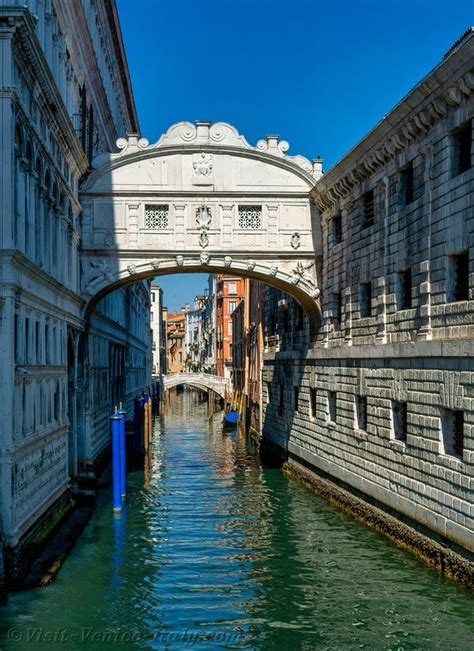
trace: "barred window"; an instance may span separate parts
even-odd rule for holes
[[[262,222],[262,210],[261,206],[239,206],[238,211],[238,224],[239,228],[244,229],[257,229],[261,228]]]
[[[168,228],[169,224],[169,205],[145,205],[145,227],[151,229],[164,229]]]

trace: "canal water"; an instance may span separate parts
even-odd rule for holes
[[[51,586],[11,595],[8,607],[0,608],[0,649],[214,649],[279,649],[464,650],[474,649],[473,597],[468,591],[424,566],[417,558],[352,519],[276,468],[264,467],[243,436],[223,435],[217,420],[210,426],[205,404],[199,403],[195,392],[189,391],[173,396],[163,415],[155,420],[152,456],[147,471],[128,474],[129,492],[125,511],[120,518],[112,516],[110,491],[101,492],[95,515]]]

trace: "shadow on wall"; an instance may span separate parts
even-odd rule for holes
[[[307,355],[313,344],[307,316],[298,303],[284,292],[267,287],[264,311],[264,331],[265,349],[267,353],[262,372],[262,398],[263,406],[262,443],[262,453],[266,461],[279,465],[287,459],[289,439],[296,413],[302,408],[302,394],[301,387],[303,380]]]

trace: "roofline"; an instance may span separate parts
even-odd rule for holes
[[[445,68],[452,68],[461,75],[466,73],[461,68],[463,51],[474,44],[474,30],[471,26],[457,40],[446,53],[439,63],[431,70],[397,102],[393,108],[380,120],[324,174],[316,183],[313,191],[317,192],[318,188],[330,186],[341,174],[345,174],[351,168],[389,133],[430,96],[446,82],[439,74]]]
[[[104,5],[112,36],[113,43],[120,70],[122,85],[124,89],[126,103],[129,114],[129,124],[131,132],[136,133],[140,133],[140,129],[132,87],[129,69],[124,47],[123,37],[116,5],[116,0],[104,0]]]

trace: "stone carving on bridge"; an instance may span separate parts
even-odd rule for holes
[[[184,264],[184,257],[182,255],[178,255],[177,257],[176,255],[176,262],[178,266],[183,266]]]
[[[108,230],[104,237],[104,245],[109,248],[112,248],[114,244],[114,239],[112,231]]]
[[[153,269],[158,270],[160,266],[160,261],[157,259],[153,259],[150,263]]]
[[[204,248],[209,244],[209,238],[208,233],[212,220],[212,216],[211,211],[209,207],[205,205],[201,205],[196,212],[196,220],[198,227],[200,231],[199,242],[201,247]]]
[[[230,268],[232,264],[232,257],[230,256],[225,256],[224,261],[225,267]]]
[[[314,286],[314,281],[312,276],[307,272],[315,265],[311,262],[305,265],[302,261],[298,261],[297,266],[292,270],[294,277],[293,275],[292,283],[295,285],[299,284],[301,281]]]
[[[301,241],[301,237],[299,233],[298,232],[294,232],[291,238],[291,244],[292,248],[296,250],[297,249],[300,247]]]
[[[200,262],[202,265],[206,265],[209,264],[210,258],[209,254],[206,252],[201,252],[200,255]]]
[[[113,274],[108,264],[103,260],[99,261],[91,260],[89,264],[89,272],[84,281],[84,291],[88,294],[94,294],[93,286],[99,281],[105,280],[109,281],[113,281]]]
[[[253,260],[249,260],[247,263],[247,267],[249,271],[251,271],[255,268],[256,264],[257,263]]]
[[[128,271],[130,275],[135,275],[137,271],[136,265],[130,264],[132,265],[128,265],[127,270]]]
[[[202,153],[193,155],[193,170],[192,181],[193,185],[213,185],[213,155],[204,152]]]

